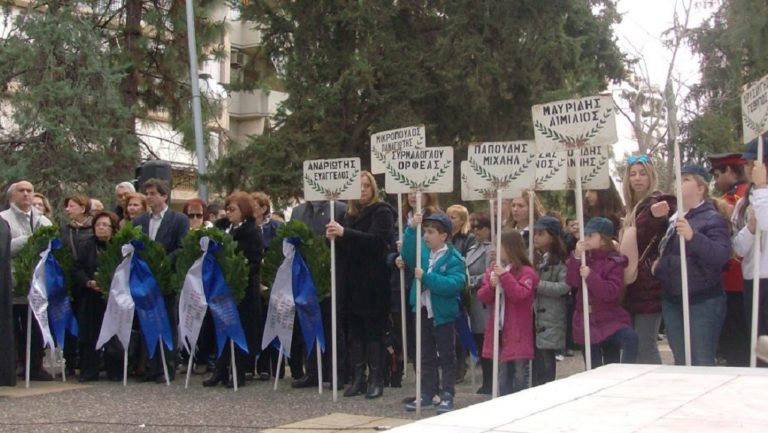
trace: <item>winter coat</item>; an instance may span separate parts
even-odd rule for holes
[[[745,205],[746,201],[742,198],[734,211],[733,218],[734,228],[742,227],[736,233],[732,240],[734,251],[737,255],[742,257],[741,267],[744,279],[749,280],[754,279],[754,250],[755,234],[751,233],[747,227],[748,217],[745,217],[743,222],[736,221],[739,208]],[[758,226],[761,230],[760,279],[768,279],[768,229],[768,195],[768,189],[754,189],[751,193],[750,202],[750,206],[754,209]],[[744,215],[748,215],[749,209],[744,212]]]
[[[726,221],[711,202],[706,202],[688,211],[686,217],[694,232],[693,238],[686,242],[686,254],[687,258],[689,298],[691,303],[696,303],[721,295],[723,291],[722,273],[731,256],[731,245]],[[664,298],[675,303],[680,303],[682,298],[682,286],[680,248],[679,242],[680,236],[672,233],[662,252],[655,273],[664,291]]]
[[[340,299],[342,299],[345,313],[349,315],[368,316],[373,315],[380,317],[387,315],[390,307],[390,269],[386,262],[389,251],[388,242],[392,233],[396,216],[394,208],[385,202],[377,202],[363,208],[357,215],[345,215],[343,236],[336,239],[337,250],[336,261],[337,279]]]
[[[623,287],[624,269],[627,264],[627,258],[613,251],[595,250],[587,252],[587,265],[590,269],[590,274],[586,281],[588,289],[590,310],[589,319],[591,344],[599,344],[620,329],[632,326],[629,314],[621,305],[621,299]],[[579,272],[581,264],[579,259],[571,255],[567,261],[567,271],[566,282],[572,287],[577,288],[575,307],[572,323],[574,341],[579,344],[584,344],[584,320],[582,279]]]
[[[464,234],[460,232],[452,237],[451,241],[454,246],[459,252],[465,258],[470,248],[474,243],[474,235],[471,233]]]
[[[626,288],[624,305],[631,314],[651,314],[661,312],[661,304],[662,290],[661,285],[651,271],[652,265],[659,256],[658,246],[666,231],[669,223],[668,219],[676,210],[676,197],[659,193],[648,196],[637,205],[635,216],[635,225],[637,232],[637,254],[638,260],[645,253],[642,263],[638,263],[636,280]],[[652,215],[651,206],[661,201],[667,201],[670,206],[669,215],[657,218]]]
[[[74,260],[78,260],[80,251],[84,244],[94,238],[93,226],[92,225],[93,222],[89,216],[82,226],[75,226],[72,224],[60,228],[61,239],[64,246],[70,249]]]
[[[16,257],[34,231],[43,226],[48,226],[52,225],[51,221],[43,215],[35,208],[31,207],[33,219],[31,226],[29,219],[26,214],[19,209],[15,204],[11,204],[9,208],[0,213],[0,217],[7,221],[10,229],[11,241],[11,249],[10,251],[12,259]]]
[[[551,349],[560,350],[565,349],[567,326],[567,299],[571,288],[566,282],[566,265],[561,262],[555,265],[547,265],[547,254],[538,269],[539,282],[534,303],[534,310],[536,338],[536,347],[540,349]]]
[[[74,296],[76,300],[76,312],[79,330],[79,340],[85,342],[95,342],[98,338],[106,305],[103,295],[109,288],[101,288],[103,292],[98,292],[86,286],[87,282],[94,279],[99,263],[98,254],[106,248],[106,243],[100,241],[94,236],[82,243],[79,257],[76,262],[73,270],[74,290]]]
[[[534,359],[533,317],[532,308],[539,280],[538,276],[532,267],[524,266],[518,272],[507,271],[499,275],[499,283],[504,292],[504,320],[500,338],[499,360],[503,362],[515,360]],[[484,274],[482,287],[478,290],[478,298],[489,306],[490,312],[484,335],[482,357],[493,359],[493,347],[495,288],[491,285],[490,278],[493,268],[491,264]]]
[[[434,264],[431,271],[428,271],[430,250],[421,238],[421,268],[425,271],[422,280],[422,291],[429,290],[435,326],[455,321],[458,314],[458,297],[460,293],[466,286],[466,271],[465,262],[461,255],[451,244],[447,245],[448,251],[439,258]],[[407,266],[412,269],[416,269],[416,230],[409,226],[404,233],[401,255]],[[416,304],[416,280],[414,279],[410,292],[410,305],[415,313]]]
[[[485,272],[489,265],[490,257],[489,252],[491,248],[490,240],[480,243],[476,242],[470,247],[465,259],[469,277],[470,299],[470,307],[469,311],[471,331],[475,334],[483,334],[485,330],[490,310],[488,306],[479,300],[477,296],[477,292],[482,285]]]
[[[4,342],[6,349],[0,353],[0,386],[16,386],[16,350],[13,349],[14,332],[12,283],[11,272],[11,233],[8,224],[4,219],[0,218],[0,341]]]

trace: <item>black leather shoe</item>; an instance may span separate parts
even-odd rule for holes
[[[202,383],[204,387],[212,387],[217,385],[220,383],[225,384],[227,381],[227,376],[226,371],[221,372],[215,371],[206,379]]]
[[[379,383],[375,383],[377,384],[370,384],[369,383],[367,392],[365,396],[366,399],[371,399],[378,398],[382,396],[383,396],[383,386]]]
[[[160,374],[155,380],[156,383],[160,384],[164,384],[166,383],[164,374]],[[173,382],[175,379],[175,374],[171,374],[169,371],[169,382]]]
[[[305,376],[292,382],[291,385],[292,388],[299,388],[316,387],[319,380],[315,377],[312,377],[306,374]]]
[[[246,381],[244,375],[243,376],[238,378],[237,385],[238,383],[238,388],[242,388],[246,385]],[[227,382],[225,386],[227,387],[225,388],[234,388],[234,382],[231,377]]]
[[[53,380],[53,376],[45,370],[41,368],[41,369],[35,371],[31,371],[30,374],[30,380],[35,381],[51,381]]]

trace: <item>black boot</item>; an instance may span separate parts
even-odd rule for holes
[[[365,371],[365,366],[364,362],[359,364],[355,364],[354,369],[354,376],[352,382],[349,387],[344,391],[344,397],[350,397],[360,395],[366,392],[367,385]]]
[[[477,390],[476,394],[481,394],[490,395],[492,391],[492,385],[493,363],[491,359],[481,358],[480,362],[482,371],[482,383],[481,387]]]
[[[369,379],[368,390],[366,394],[366,399],[371,399],[381,397],[383,394],[383,373],[382,368],[384,364],[383,343],[382,341],[368,341],[367,348],[369,370]]]

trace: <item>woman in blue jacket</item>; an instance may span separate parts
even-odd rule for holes
[[[708,187],[711,177],[707,170],[699,166],[688,166],[682,168],[682,201],[686,213],[683,217],[676,213],[671,217],[669,227],[659,246],[660,257],[654,266],[654,273],[663,288],[662,313],[670,345],[677,365],[685,364],[680,244],[680,235],[685,239],[690,312],[691,354],[693,365],[714,366],[718,340],[726,310],[726,298],[723,289],[721,274],[731,255],[729,233],[726,220],[709,200]],[[660,209],[669,206],[664,200],[652,205]]]

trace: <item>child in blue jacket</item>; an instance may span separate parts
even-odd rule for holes
[[[441,401],[437,409],[438,414],[453,410],[456,370],[454,336],[455,322],[458,312],[457,296],[466,285],[465,262],[461,255],[452,245],[447,242],[452,226],[450,219],[445,213],[438,212],[423,218],[420,214],[415,214],[412,223],[406,230],[403,238],[402,257],[408,267],[415,270],[415,279],[422,282],[420,295],[422,300],[421,327],[422,361],[422,395],[415,398],[421,398],[421,409],[433,408],[432,397],[442,390]],[[416,232],[415,227],[422,223],[423,229],[421,267],[416,270]],[[410,304],[415,312],[416,298],[416,281],[414,281],[410,294]],[[413,412],[416,408],[416,399],[406,405],[406,410]],[[442,384],[438,385],[437,366],[441,369]],[[441,356],[437,354],[449,354]]]

